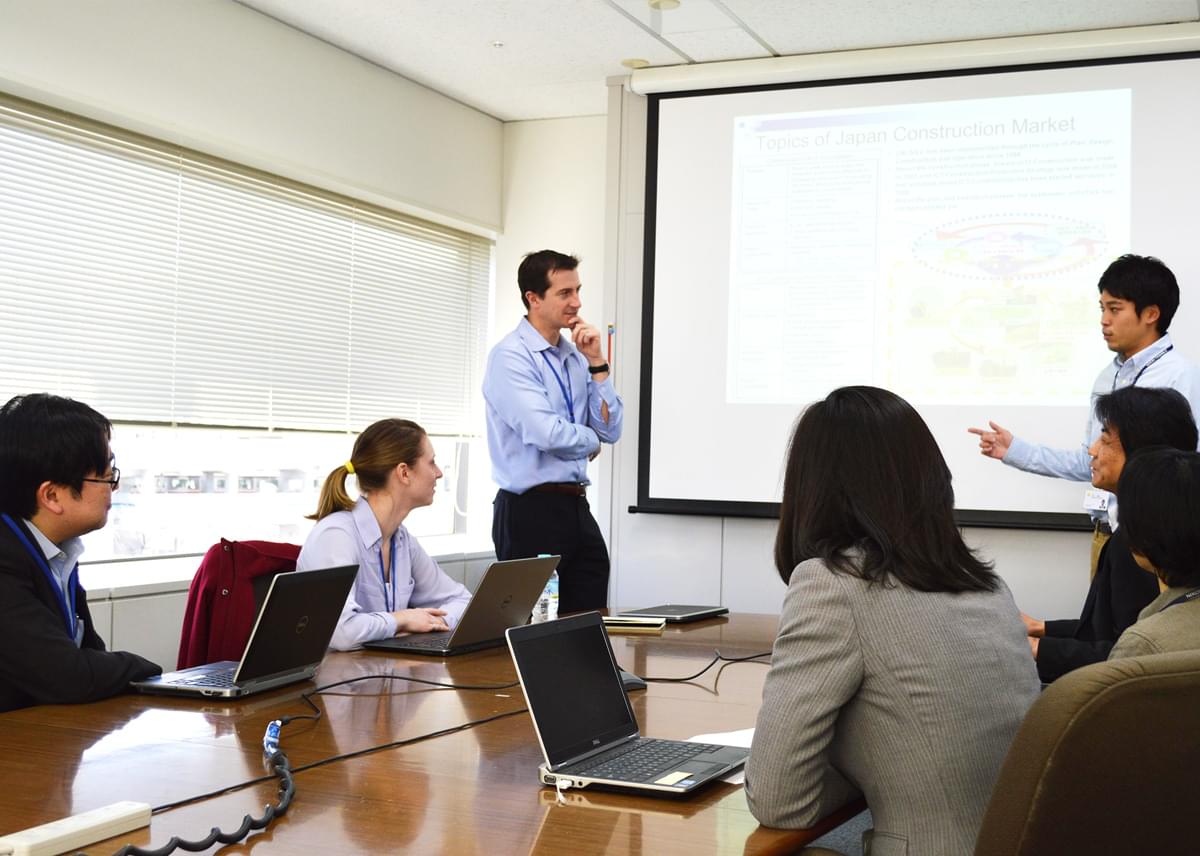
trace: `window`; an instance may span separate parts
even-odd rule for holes
[[[480,384],[485,346],[492,244],[485,239],[414,219],[14,99],[0,99],[0,319],[0,401],[20,392],[48,391],[85,401],[117,423],[112,443],[124,475],[109,533],[89,557],[200,551],[221,536],[301,540],[323,476],[348,456],[355,432],[381,417],[398,416],[417,420],[432,436],[444,469],[479,432]],[[413,531],[455,531],[454,479],[447,470],[443,507],[412,518]]]

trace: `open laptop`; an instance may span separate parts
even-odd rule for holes
[[[532,611],[561,557],[556,555],[493,562],[487,569],[476,591],[463,614],[453,630],[434,633],[411,634],[368,642],[363,646],[369,649],[437,656],[451,656],[504,645],[504,632],[509,628],[526,624]]]
[[[662,619],[669,623],[684,623],[728,614],[728,608],[720,606],[710,606],[675,604],[665,604],[657,606],[639,609],[623,611],[619,613],[619,617],[629,616]]]
[[[642,737],[619,676],[619,672],[600,615],[594,612],[505,631],[508,643],[545,760],[537,772],[543,785],[583,788],[594,785],[661,795],[684,795],[742,765],[750,753],[747,748]]]
[[[313,677],[322,660],[357,573],[357,564],[326,569],[276,574],[273,579],[240,661],[223,661],[168,673],[131,684],[133,688],[146,693],[233,698],[249,695]]]

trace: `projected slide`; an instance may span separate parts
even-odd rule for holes
[[[1131,91],[1125,88],[736,117],[733,121],[726,398],[729,404],[803,404],[843,384],[868,383],[893,389],[917,404],[1056,405],[1086,389],[1097,372],[1095,295],[1080,287],[1080,273],[1121,251],[1130,241]]]

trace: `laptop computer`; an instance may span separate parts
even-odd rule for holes
[[[592,785],[657,795],[685,795],[743,765],[750,751],[746,748],[642,737],[619,676],[619,672],[600,615],[594,612],[507,630],[506,637],[546,763],[538,767],[539,780],[546,786],[585,788]]]
[[[364,643],[368,649],[438,656],[451,656],[504,645],[504,632],[509,628],[526,624],[532,611],[561,557],[557,556],[543,556],[536,558],[496,561],[489,566],[463,614],[453,630],[434,633],[410,634]]]
[[[358,571],[357,564],[326,569],[276,574],[273,579],[240,661],[223,661],[172,672],[132,683],[131,687],[145,693],[211,697],[237,698],[312,678],[321,662]]]
[[[660,618],[669,623],[684,623],[727,614],[728,608],[720,606],[709,606],[674,604],[666,604],[652,607],[619,612],[619,617],[633,616],[637,617]]]

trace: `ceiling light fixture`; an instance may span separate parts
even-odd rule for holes
[[[647,0],[649,7],[657,11],[667,11],[677,9],[680,5],[680,0]]]
[[[504,42],[499,40],[495,40],[491,42],[491,46],[498,49],[504,47]]]
[[[648,67],[650,63],[648,60],[640,58],[629,58],[621,61],[621,65],[627,68],[635,70]]]

